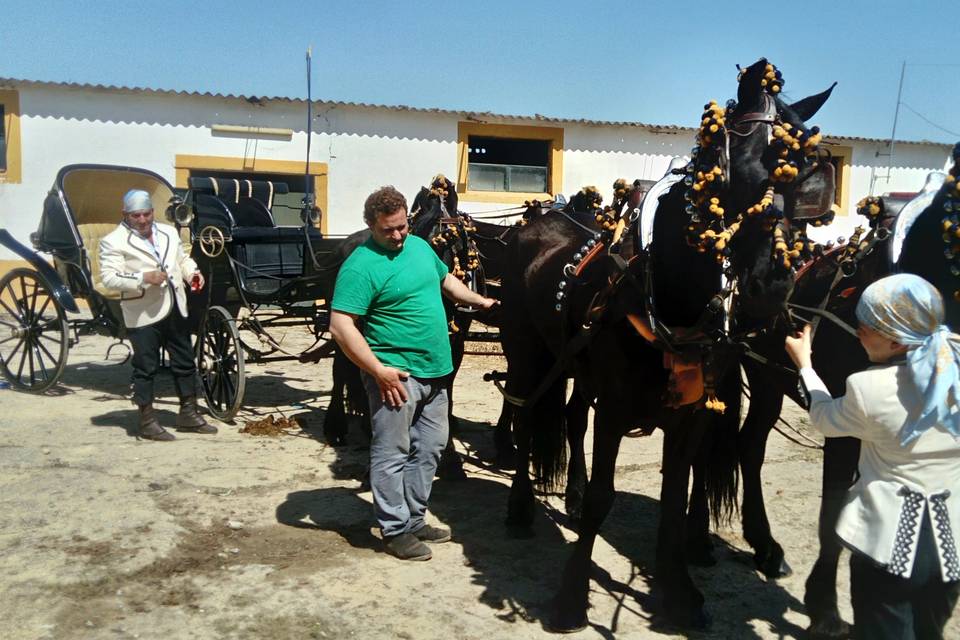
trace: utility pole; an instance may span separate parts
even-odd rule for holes
[[[889,147],[888,163],[887,180],[888,189],[890,180],[894,155],[894,151],[896,131],[900,106],[905,73],[906,62],[904,60],[902,64],[900,77],[893,125]]]

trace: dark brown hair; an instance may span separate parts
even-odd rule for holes
[[[364,204],[364,219],[367,224],[373,224],[379,215],[390,214],[401,208],[408,212],[407,202],[405,198],[397,189],[392,186],[384,186],[369,195]]]

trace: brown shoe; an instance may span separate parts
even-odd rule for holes
[[[186,396],[180,399],[180,409],[176,421],[176,427],[178,432],[189,432],[201,434],[214,434],[219,431],[216,427],[207,423],[197,410],[196,396]]]
[[[156,419],[152,404],[138,406],[139,414],[139,426],[138,435],[140,438],[157,441],[170,441],[175,440],[175,436],[164,429]]]
[[[432,559],[432,553],[428,546],[419,540],[411,533],[404,533],[394,536],[384,538],[384,548],[385,552],[401,560],[424,561]]]
[[[438,543],[443,543],[451,540],[451,533],[449,529],[429,525],[425,525],[418,530],[411,533],[421,542]]]

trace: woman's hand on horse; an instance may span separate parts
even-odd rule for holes
[[[808,324],[803,327],[802,331],[787,336],[785,342],[785,349],[790,358],[798,368],[808,368],[812,367],[812,349],[811,326]]]
[[[394,408],[398,408],[404,404],[407,400],[407,393],[403,382],[409,377],[408,373],[392,367],[382,366],[376,371],[376,379],[381,392],[381,400],[387,405]]]

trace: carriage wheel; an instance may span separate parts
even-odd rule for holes
[[[223,307],[213,306],[207,310],[198,332],[196,350],[197,364],[203,393],[210,413],[218,419],[224,421],[230,421],[239,410],[243,399],[245,383],[244,366],[244,355],[235,322],[230,314]]]
[[[52,296],[48,285],[35,270],[20,267],[10,271],[0,279],[0,372],[15,388],[29,392],[42,393],[57,383],[65,368],[69,346],[69,324],[64,310]]]

